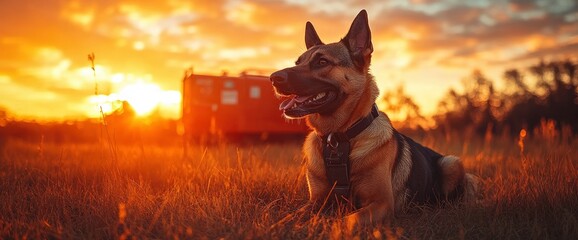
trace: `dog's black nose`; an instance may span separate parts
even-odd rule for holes
[[[287,82],[288,80],[288,76],[286,71],[282,70],[275,72],[272,75],[271,73],[270,80],[271,80],[273,84],[283,84]]]

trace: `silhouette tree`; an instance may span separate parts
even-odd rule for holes
[[[503,102],[497,96],[492,82],[484,76],[480,70],[474,70],[471,75],[462,81],[464,92],[460,93],[452,89],[448,93],[438,106],[440,114],[434,117],[438,126],[445,131],[458,130],[465,130],[468,128],[479,134],[484,134],[488,131],[495,132],[496,122],[496,113]]]
[[[547,62],[541,59],[538,63],[527,68],[531,76],[535,78],[535,86],[530,86],[527,82],[524,74],[518,69],[509,69],[503,73],[506,89],[501,92],[497,92],[492,82],[485,78],[481,71],[474,71],[471,76],[464,80],[464,92],[460,94],[453,89],[448,92],[447,96],[439,105],[439,115],[435,117],[439,129],[446,130],[450,127],[459,131],[469,127],[474,128],[476,133],[481,134],[485,132],[509,129],[510,134],[517,134],[522,127],[530,130],[540,127],[542,122],[546,120],[553,121],[559,130],[565,126],[570,126],[574,133],[578,132],[578,78],[577,73],[578,65],[570,60]]]
[[[547,70],[547,65],[542,58],[539,63],[530,67],[530,71],[537,79],[537,86],[538,90],[542,89],[549,93],[551,90],[550,84],[546,81],[546,77],[545,77]]]
[[[393,116],[398,116],[404,119],[399,123],[401,128],[416,128],[423,127],[425,123],[425,119],[420,112],[420,108],[413,100],[413,99],[406,94],[404,88],[400,85],[394,90],[385,92],[380,100],[384,103],[386,111]]]
[[[506,94],[510,94],[512,96],[520,97],[524,97],[529,95],[531,94],[528,87],[526,83],[525,84],[524,76],[519,70],[515,69],[510,69],[505,71],[504,76],[505,82],[507,87],[505,91]]]
[[[578,69],[578,65],[574,63],[568,59],[565,59],[561,64],[562,70],[563,72],[567,77],[570,87],[576,89],[578,84],[578,79],[576,75],[577,69]]]
[[[106,120],[109,122],[114,122],[118,123],[129,124],[133,121],[136,116],[136,113],[134,109],[130,104],[128,101],[120,101],[120,106],[119,106],[111,113],[106,116]]]

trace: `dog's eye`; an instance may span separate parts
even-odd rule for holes
[[[328,60],[324,58],[320,58],[318,62],[319,65],[323,66],[328,64],[329,62]]]
[[[301,62],[302,61],[299,60],[295,61],[295,65],[299,65]]]

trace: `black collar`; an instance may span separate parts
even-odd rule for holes
[[[345,133],[349,139],[351,139],[357,136],[371,124],[373,120],[379,116],[379,112],[375,103],[372,106],[371,112],[368,115],[354,123]]]
[[[358,135],[363,131],[371,124],[373,120],[379,116],[379,112],[376,104],[374,103],[372,106],[371,111],[370,113],[361,119],[357,121],[343,133],[336,133],[338,134],[331,133],[326,136],[321,136],[321,137],[324,142],[328,140],[329,136],[334,135],[339,135],[343,137],[346,137],[348,141],[349,140],[352,139]]]

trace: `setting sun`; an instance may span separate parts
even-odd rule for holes
[[[137,115],[141,116],[149,114],[159,105],[161,94],[162,96],[162,91],[158,85],[150,83],[144,83],[140,82],[130,85],[128,85],[121,89],[119,93],[119,100],[126,100],[134,109]]]
[[[98,106],[95,110],[91,111],[89,115],[91,117],[100,117],[101,114],[109,114],[117,110],[122,106],[121,102],[125,101],[128,102],[133,109],[136,115],[142,117],[147,116],[158,110],[162,117],[166,117],[173,118],[178,115],[180,111],[181,95],[179,91],[175,90],[164,90],[158,85],[151,82],[139,81],[137,82],[128,84],[118,87],[119,90],[106,95],[104,94],[93,95],[87,98],[87,103],[92,106]],[[114,82],[114,77],[112,81]]]
[[[159,86],[157,84],[144,82],[138,82],[133,84],[127,85],[120,89],[119,93],[111,95],[118,101],[127,101],[135,111],[138,116],[147,116],[157,109],[161,108],[166,111],[169,110],[177,110],[180,105],[180,100],[181,96],[179,91],[171,90],[164,90]]]

